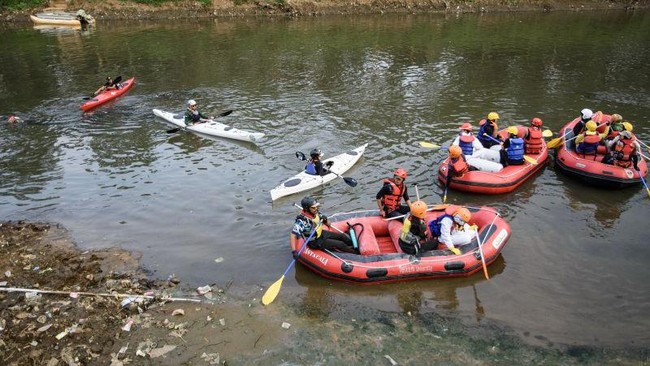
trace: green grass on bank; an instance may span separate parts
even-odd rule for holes
[[[19,11],[33,8],[42,7],[46,6],[48,2],[47,0],[0,0],[0,10]]]

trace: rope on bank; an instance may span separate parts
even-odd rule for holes
[[[168,297],[164,297],[149,295],[122,294],[102,293],[81,292],[71,291],[65,291],[45,290],[22,288],[0,288],[0,292],[21,292],[30,293],[53,294],[62,294],[70,296],[72,294],[76,294],[82,296],[95,296],[106,297],[129,298],[134,298],[155,299],[167,301],[179,301],[194,302],[198,303],[202,301],[201,299],[178,298]]]

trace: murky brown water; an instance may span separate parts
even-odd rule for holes
[[[650,142],[650,73],[646,62],[650,57],[650,14],[643,12],[582,12],[447,16],[375,16],[286,20],[225,20],[170,23],[101,23],[92,32],[46,32],[23,27],[0,29],[4,51],[0,55],[0,114],[17,113],[29,121],[20,126],[0,125],[0,220],[24,219],[59,222],[68,227],[81,247],[117,246],[143,252],[144,265],[157,277],[173,274],[191,283],[230,282],[246,294],[248,288],[264,288],[277,279],[291,259],[286,240],[301,194],[270,202],[269,190],[303,167],[293,154],[319,145],[327,156],[370,142],[365,156],[348,174],[360,182],[354,189],[338,181],[311,192],[322,202],[327,213],[373,208],[380,180],[398,166],[407,167],[425,202],[439,204],[442,191],[434,180],[434,170],[443,154],[419,148],[419,140],[443,144],[451,139],[461,119],[477,121],[492,109],[498,111],[505,123],[522,123],[537,115],[555,132],[584,107],[621,114],[635,124],[635,133],[645,142]],[[622,191],[608,191],[584,186],[557,173],[552,165],[513,193],[500,196],[478,196],[449,191],[450,202],[497,207],[514,231],[499,261],[490,267],[492,279],[486,282],[479,273],[471,278],[367,287],[327,282],[298,266],[285,281],[279,301],[317,319],[349,319],[360,307],[374,314],[444,314],[472,328],[494,323],[533,345],[558,344],[648,348],[650,294],[646,221],[650,202],[642,186]],[[222,120],[238,128],[266,132],[268,137],[257,145],[202,138],[188,133],[167,134],[168,125],[153,116],[151,109],[181,110],[186,99],[195,98],[205,112],[236,111]],[[77,108],[107,75],[137,76],[137,85],[122,98],[85,115]]]

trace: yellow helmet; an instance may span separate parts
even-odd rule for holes
[[[587,130],[592,132],[596,130],[597,128],[597,123],[591,120],[587,122],[586,125],[585,124]]]
[[[510,126],[507,128],[507,132],[512,135],[516,135],[518,134],[518,130],[516,126]]]
[[[611,117],[611,122],[614,123],[618,123],[622,121],[622,116],[619,114],[612,114]]]
[[[632,132],[633,130],[633,125],[629,122],[626,121],[622,123],[626,131]]]
[[[500,119],[498,113],[494,112],[490,112],[487,117],[488,120],[496,120]]]
[[[412,215],[418,218],[423,219],[427,210],[427,204],[423,201],[420,200],[413,203],[410,207],[410,211]]]

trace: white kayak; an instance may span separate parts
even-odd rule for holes
[[[331,160],[334,164],[329,168],[331,172],[323,176],[309,174],[304,171],[295,175],[270,191],[272,200],[289,195],[305,191],[319,186],[338,178],[355,164],[362,156],[368,144],[366,144],[345,153],[322,160],[324,165]]]
[[[213,120],[205,122],[198,123],[188,126],[185,125],[183,113],[175,114],[157,109],[153,109],[153,113],[157,116],[162,118],[180,128],[186,130],[192,131],[201,134],[251,142],[256,142],[266,135],[264,133],[252,132],[241,130]]]

